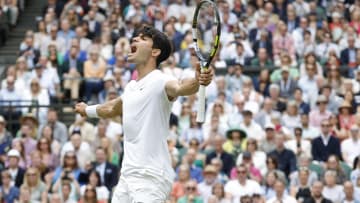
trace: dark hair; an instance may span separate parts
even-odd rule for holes
[[[159,66],[159,64],[167,59],[170,55],[172,51],[172,46],[170,41],[168,37],[163,33],[155,28],[148,25],[145,25],[140,28],[135,32],[135,36],[138,36],[139,34],[143,34],[141,35],[152,38],[153,42],[153,47],[151,48],[155,48],[160,49],[161,53],[160,54],[157,58],[156,61],[156,65]]]
[[[87,178],[87,183],[90,184],[90,176],[93,174],[95,174],[98,180],[97,185],[95,186],[100,187],[101,185],[101,178],[99,172],[98,172],[94,169],[92,169],[89,173],[88,180]]]
[[[353,162],[353,170],[357,169],[357,165],[359,164],[360,155],[356,157]]]

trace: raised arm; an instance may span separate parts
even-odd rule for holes
[[[214,69],[210,68],[200,73],[200,66],[197,66],[195,77],[196,78],[190,78],[179,81],[176,80],[168,81],[165,86],[165,90],[170,100],[171,100],[178,97],[179,96],[185,96],[195,94],[198,90],[200,85],[205,85],[205,86],[209,85],[212,79],[213,75],[213,70]]]
[[[108,118],[112,118],[116,116],[122,116],[122,102],[121,97],[119,97],[113,100],[109,101],[108,101],[103,104],[89,106],[83,102],[76,104],[75,108],[75,112],[76,112],[83,116],[92,117]]]

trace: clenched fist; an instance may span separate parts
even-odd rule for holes
[[[80,115],[84,117],[88,116],[86,114],[86,108],[88,105],[86,103],[82,102],[81,103],[77,103],[75,106],[75,112],[80,114]]]

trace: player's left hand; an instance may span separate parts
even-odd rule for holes
[[[199,63],[196,69],[196,78],[198,81],[200,85],[202,85],[206,86],[210,84],[213,77],[213,74],[214,70],[210,67],[201,71],[201,68]]]

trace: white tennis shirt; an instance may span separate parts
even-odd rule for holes
[[[174,170],[171,166],[171,160],[167,144],[167,137],[170,133],[169,128],[169,121],[172,104],[168,99],[165,89],[165,83],[173,78],[164,74],[158,70],[154,70],[138,81],[133,80],[128,83],[121,98],[123,102],[123,119],[124,141],[124,157],[122,165],[121,174],[125,177],[135,175],[155,175],[159,177],[164,178],[171,182],[174,180],[175,176]]]

